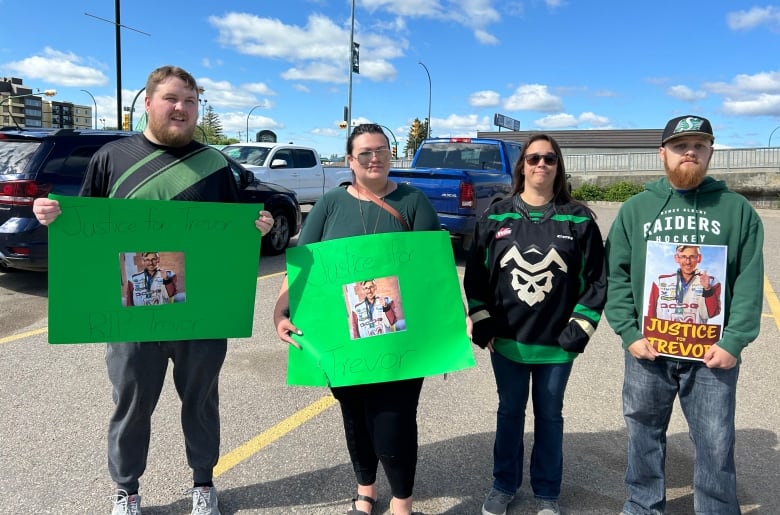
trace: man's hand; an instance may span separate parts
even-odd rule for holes
[[[61,213],[59,202],[55,200],[43,197],[35,199],[33,206],[33,211],[39,223],[43,225],[50,225]]]
[[[737,365],[737,358],[724,349],[716,345],[712,345],[703,357],[704,364],[709,368],[731,369]]]
[[[632,356],[637,359],[651,360],[651,361],[655,360],[659,353],[645,337],[629,345],[627,349]]]
[[[264,210],[259,212],[259,216],[255,223],[256,226],[264,237],[270,231],[274,224],[274,219],[270,212]]]

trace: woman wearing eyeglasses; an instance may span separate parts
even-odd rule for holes
[[[473,325],[471,336],[474,343],[489,350],[499,397],[494,448],[493,485],[482,506],[482,515],[503,515],[522,483],[524,421],[529,392],[533,402],[534,440],[530,461],[530,482],[539,515],[560,514],[559,503],[563,463],[563,398],[573,361],[583,351],[599,322],[606,298],[606,286],[603,242],[593,211],[570,196],[560,147],[550,135],[536,134],[528,140],[513,170],[513,195],[489,208],[481,217],[475,230],[475,240],[465,267],[464,286]]]
[[[334,397],[340,402],[347,445],[357,481],[357,493],[346,515],[372,515],[377,498],[376,479],[378,464],[382,462],[392,493],[389,510],[395,515],[411,515],[413,489],[417,459],[417,409],[423,378],[409,380],[331,388]],[[347,157],[353,176],[353,184],[345,188],[336,188],[325,193],[307,216],[298,239],[299,245],[353,236],[409,230],[440,230],[438,216],[427,197],[420,190],[405,184],[396,184],[388,179],[391,160],[389,140],[378,124],[361,124],[354,128],[347,142]],[[274,322],[280,339],[298,348],[297,343],[290,337],[291,333],[301,334],[289,319],[288,283],[285,278],[274,311]]]

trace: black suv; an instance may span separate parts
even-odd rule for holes
[[[302,214],[296,193],[291,190],[280,185],[258,181],[253,173],[231,158],[226,156],[238,184],[240,201],[244,203],[262,203],[267,211],[271,212],[274,218],[274,225],[269,233],[263,237],[261,248],[262,253],[268,255],[277,255],[284,251],[289,244],[291,237],[297,235],[301,227]]]
[[[38,223],[31,210],[34,198],[46,196],[50,193],[65,195],[78,195],[87,167],[93,154],[105,143],[134,134],[128,131],[119,131],[83,129],[18,129],[14,127],[0,128],[0,270],[19,269],[34,271],[46,271],[48,267],[48,230]],[[253,182],[254,176],[236,163],[231,163],[240,188],[243,202],[265,203],[267,209],[280,218],[272,231],[264,238],[262,248],[265,254],[278,254],[286,248],[290,237],[298,232],[300,221],[300,210],[294,193],[279,186]]]

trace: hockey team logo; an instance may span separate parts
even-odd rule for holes
[[[567,266],[565,262],[553,247],[545,254],[536,248],[532,248],[526,251],[526,254],[536,254],[542,258],[533,262],[528,262],[518,248],[514,245],[502,258],[500,262],[501,268],[514,267],[509,271],[512,278],[511,285],[520,300],[531,306],[543,301],[548,293],[552,290],[555,271],[567,273]]]
[[[675,133],[694,131],[699,131],[704,121],[702,119],[694,117],[688,117],[679,121],[676,126],[673,132]]]

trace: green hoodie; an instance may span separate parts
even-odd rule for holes
[[[723,332],[718,345],[740,360],[740,353],[759,333],[763,299],[763,225],[758,215],[744,197],[728,189],[724,182],[707,177],[696,189],[681,193],[673,188],[665,177],[646,185],[646,190],[626,201],[622,206],[610,230],[605,247],[608,279],[608,294],[604,313],[611,327],[621,337],[624,349],[643,337],[642,328],[647,241],[655,241],[696,245],[723,245],[727,246],[726,277],[721,280],[725,289]]]

